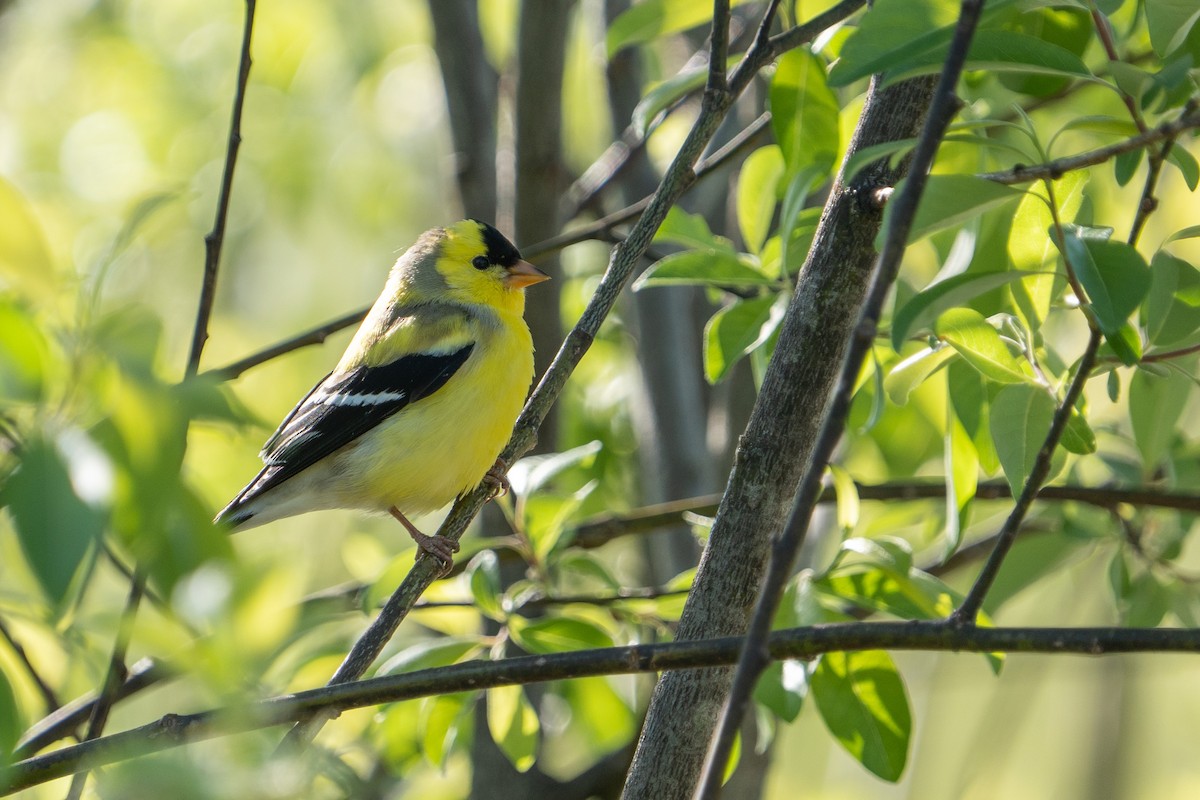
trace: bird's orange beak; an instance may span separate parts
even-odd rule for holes
[[[522,288],[551,279],[549,275],[528,262],[522,260],[507,268],[508,274],[505,279],[508,285],[513,288]]]

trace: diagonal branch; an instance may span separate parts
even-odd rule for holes
[[[1007,170],[979,174],[976,177],[1008,185],[1028,182],[1041,179],[1058,179],[1068,172],[1101,164],[1119,155],[1162,142],[1169,142],[1186,131],[1200,127],[1200,111],[1190,106],[1180,117],[1108,146],[1032,166],[1016,166]]]
[[[624,241],[613,249],[609,265],[585,311],[566,339],[517,420],[512,438],[500,457],[511,464],[534,445],[538,428],[561,392],[569,376],[591,344],[669,209],[696,180],[694,166],[741,91],[775,55],[764,32],[768,29],[779,0],[771,0],[760,33],[731,78],[728,92],[705,92],[701,112],[645,210]],[[421,594],[435,578],[439,568],[430,558],[421,558],[390,598],[372,624],[360,637],[330,681],[330,685],[356,681],[366,672]],[[458,541],[487,498],[487,487],[480,487],[458,499],[437,534]],[[292,728],[285,745],[296,748],[310,742],[329,717],[323,712]],[[836,20],[860,6],[862,0],[847,0],[804,26],[812,37]]]

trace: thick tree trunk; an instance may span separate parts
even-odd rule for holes
[[[836,182],[790,305],[751,420],[739,443],[735,464],[678,631],[679,640],[736,635],[744,632],[765,566],[771,537],[780,530],[819,429],[825,406],[840,369],[844,349],[853,332],[876,257],[873,243],[883,216],[868,198],[872,187],[895,185],[906,165],[892,171],[882,162],[858,174],[852,186]],[[707,747],[729,688],[732,669],[667,672],[656,687],[623,796],[649,800],[690,797],[701,772]],[[849,151],[918,135],[932,95],[933,82],[922,78],[881,90],[873,83]]]

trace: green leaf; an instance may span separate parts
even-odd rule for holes
[[[426,759],[436,767],[442,767],[456,740],[460,726],[469,720],[474,703],[469,701],[472,693],[459,693],[428,698],[424,701],[419,725],[422,749]]]
[[[1168,151],[1167,160],[1179,170],[1189,190],[1194,192],[1200,182],[1200,165],[1192,154],[1181,147],[1175,146]]]
[[[943,313],[936,321],[934,329],[937,336],[951,345],[974,367],[989,379],[1002,383],[1023,383],[1032,379],[1031,371],[1027,364],[1014,357],[995,328],[978,312],[968,308],[956,308]]]
[[[559,453],[524,457],[512,467],[507,476],[515,493],[520,496],[525,497],[541,490],[553,480],[568,469],[578,466],[588,466],[601,449],[603,445],[598,439]]]
[[[911,731],[911,716],[903,683],[890,657],[884,651],[828,652],[819,661],[812,678],[812,693],[825,724],[841,745],[870,771],[885,780],[896,782],[903,773]]]
[[[1094,454],[1097,449],[1096,437],[1086,419],[1076,408],[1072,408],[1071,412],[1061,438],[1061,445],[1069,452],[1082,455]]]
[[[1151,44],[1157,55],[1165,57],[1182,45],[1200,18],[1200,9],[1193,0],[1146,0],[1145,6],[1146,18]]]
[[[535,554],[539,560],[545,560],[559,545],[569,542],[563,538],[568,524],[574,517],[590,494],[600,485],[598,479],[593,479],[576,491],[566,495],[559,495],[544,493],[523,499],[522,504],[524,529],[533,545]]]
[[[839,116],[840,105],[836,96],[827,84],[824,62],[803,47],[785,52],[778,60],[776,72],[772,78],[769,99],[772,125],[786,165],[789,178],[805,170],[814,169],[818,174],[827,175],[832,171],[840,146]]]
[[[892,327],[892,346],[898,350],[906,339],[915,331],[919,331],[927,327],[941,314],[948,309],[965,304],[976,297],[999,287],[1029,279],[1030,272],[961,273],[932,284],[911,298],[895,315]],[[1052,272],[1038,272],[1033,274],[1054,276]]]
[[[388,659],[377,671],[379,676],[414,672],[420,670],[441,667],[457,663],[479,654],[484,649],[484,640],[478,636],[465,636],[463,637],[448,637],[426,640],[410,646]]]
[[[985,212],[1021,198],[1024,192],[1005,185],[968,175],[930,175],[928,180],[909,233],[908,243],[915,242],[936,231],[963,223],[980,216]],[[880,238],[886,233],[886,223],[880,231]],[[894,208],[893,204],[888,204],[887,209]],[[886,209],[885,217],[890,218]]]
[[[1087,10],[1078,8],[1038,8],[1019,14],[1011,24],[1015,30],[1034,36],[1038,40],[1062,47],[1075,56],[1082,56],[1093,37],[1094,24]],[[1024,75],[1002,74],[999,79],[1002,85],[1016,92],[1037,97],[1046,97],[1061,91],[1069,85],[1069,78],[1040,75]]]
[[[666,256],[647,269],[633,284],[634,291],[653,286],[686,285],[704,285],[720,287],[750,287],[776,284],[775,280],[756,269],[746,257],[721,250],[710,248],[691,250]]]
[[[613,640],[607,632],[592,622],[570,617],[555,617],[527,623],[521,618],[514,616],[510,621],[509,629],[513,639],[520,647],[533,654],[551,654],[577,650],[613,647]]]
[[[921,350],[892,367],[885,379],[884,386],[889,398],[897,405],[905,405],[912,391],[922,384],[933,374],[958,354],[954,348],[942,345],[936,348],[928,347]]]
[[[775,296],[740,300],[719,310],[707,323],[704,333],[704,366],[706,378],[711,385],[721,381],[741,358],[765,341],[774,327],[767,324],[777,303]]]
[[[1026,325],[1032,332],[1037,332],[1048,314],[1056,293],[1056,278],[1053,274],[1058,265],[1058,250],[1049,232],[1054,223],[1044,185],[1038,184],[1023,197],[1015,212],[1008,240],[1008,253],[1013,268],[1031,276],[1009,288],[1013,302]],[[1054,196],[1058,203],[1059,218],[1068,221],[1074,220],[1082,204],[1083,190],[1087,183],[1088,175],[1086,171],[1071,172],[1053,184]],[[1064,283],[1058,278],[1059,287]]]
[[[669,211],[654,237],[655,242],[669,242],[691,249],[713,249],[726,250],[731,253],[735,252],[728,240],[723,237],[715,236],[711,231],[703,215],[689,213],[674,205]]]
[[[49,345],[41,328],[29,312],[7,298],[0,298],[0,399],[8,401],[35,402],[42,399],[51,358]]]
[[[828,468],[833,480],[836,496],[837,520],[843,536],[849,536],[857,525],[860,511],[859,495],[854,480],[846,470],[831,463]]]
[[[1148,476],[1152,476],[1170,448],[1181,422],[1181,415],[1191,393],[1192,383],[1187,377],[1173,372],[1163,377],[1157,377],[1139,368],[1130,380],[1128,406],[1131,425],[1135,442],[1142,457],[1143,471]]]
[[[1175,257],[1164,251],[1160,251],[1152,258],[1150,287],[1140,312],[1140,318],[1150,343],[1156,345],[1167,345],[1184,340],[1200,329],[1200,271],[1187,262]]]
[[[1176,232],[1170,236],[1164,241],[1164,245],[1170,242],[1192,238],[1200,238],[1200,225],[1195,225],[1187,227]]]
[[[538,718],[522,687],[516,685],[496,687],[487,691],[487,722],[493,739],[518,772],[527,772],[535,762],[539,725]]]
[[[1077,277],[1088,295],[1088,301],[1107,340],[1117,348],[1113,340],[1118,338],[1133,311],[1138,307],[1149,290],[1151,275],[1145,260],[1135,248],[1122,242],[1099,238],[1096,230],[1070,225],[1066,227],[1065,254],[1069,259]]]
[[[862,18],[858,27],[843,43],[839,59],[830,72],[829,83],[834,86],[843,86],[865,77],[901,66],[924,54],[943,53],[952,36],[952,27],[957,19],[957,4],[946,0],[877,0]]]
[[[947,514],[946,531],[946,545],[942,557],[948,557],[956,551],[960,543],[970,501],[975,497],[978,481],[979,457],[971,437],[953,412],[953,405],[948,396],[947,409],[947,427],[944,446],[945,472],[947,479],[946,510]]]
[[[498,559],[493,550],[483,550],[470,560],[466,570],[471,592],[475,605],[483,615],[497,621],[503,621],[505,614],[501,600],[502,590]]]
[[[1122,622],[1128,627],[1143,628],[1153,628],[1159,626],[1170,607],[1171,593],[1148,569],[1132,579],[1128,593],[1122,598],[1121,609]]]
[[[76,433],[55,443],[36,436],[26,442],[19,464],[0,491],[0,504],[8,506],[23,554],[54,607],[61,609],[74,580],[90,549],[103,533],[107,517],[98,505],[110,490],[113,479],[112,467],[99,449],[81,434]],[[91,502],[85,502],[81,495],[88,497]]]
[[[658,115],[686,95],[701,88],[705,85],[709,69],[705,66],[682,71],[676,75],[659,83],[648,91],[635,107],[631,116],[631,123],[638,136],[645,136],[651,124]]]
[[[744,241],[751,252],[758,253],[767,237],[776,207],[779,184],[784,175],[785,165],[780,148],[775,145],[766,145],[754,151],[745,161],[738,178],[736,209],[739,226]]]
[[[992,437],[998,457],[1014,497],[1020,494],[1049,431],[1056,408],[1055,402],[1044,389],[1026,384],[1007,386],[998,393],[991,404],[990,424]]]
[[[712,4],[690,0],[643,0],[634,4],[615,19],[609,27],[606,37],[607,56],[611,59],[614,54],[625,47],[651,41],[664,35],[696,27],[710,21],[712,17]],[[748,0],[732,0],[730,5],[735,6]]]
[[[987,475],[993,474],[1000,468],[989,429],[990,401],[984,377],[966,362],[959,361],[951,364],[947,370],[947,385],[952,406],[956,417],[974,444],[981,467]]]
[[[805,662],[791,660],[773,661],[762,674],[755,688],[754,695],[755,701],[767,708],[777,717],[790,723],[794,721],[799,714],[808,691],[808,672]]]
[[[1092,78],[1091,73],[1078,55],[1059,45],[1020,32],[999,30],[978,30],[973,38],[965,66],[965,70],[984,70],[995,73],[1014,73],[1082,78]],[[904,62],[902,68],[904,77],[937,71],[944,61],[945,52],[928,51]]]

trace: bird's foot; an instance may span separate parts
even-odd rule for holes
[[[508,465],[502,458],[497,458],[495,463],[484,475],[482,482],[488,486],[489,492],[488,499],[492,499],[509,494],[512,490],[511,484],[506,476]]]
[[[447,537],[426,535],[416,528],[395,506],[388,509],[389,513],[403,525],[410,536],[416,544],[418,549],[418,559],[423,554],[432,557],[440,563],[440,570],[437,577],[442,578],[449,574],[453,566],[453,556],[460,548],[458,542]]]

